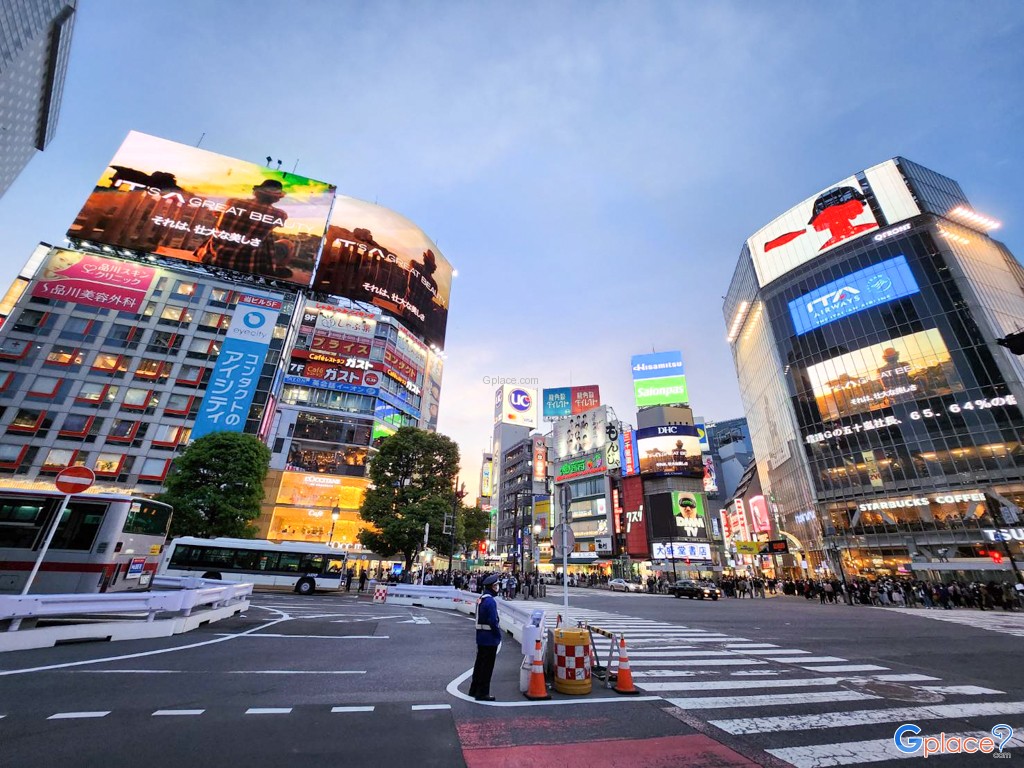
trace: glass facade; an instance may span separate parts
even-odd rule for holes
[[[986,531],[997,527],[995,493],[1020,503],[1024,470],[1024,377],[1020,360],[995,344],[995,339],[1024,325],[1024,286],[1020,266],[1001,244],[930,212],[874,235],[857,238],[757,289],[743,253],[724,309],[763,487],[778,504],[779,522],[812,550],[811,568],[822,566],[827,548],[838,547],[855,574],[907,573],[925,568],[940,548],[947,557],[974,558],[962,570],[983,566],[976,554],[986,549]],[[955,182],[901,160],[909,186],[923,210],[967,203]]]

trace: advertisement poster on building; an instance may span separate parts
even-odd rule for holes
[[[771,529],[771,524],[767,501],[763,495],[758,495],[748,499],[748,504],[752,526],[754,533],[770,533]]]
[[[667,425],[636,430],[637,445],[640,473],[644,475],[675,475],[687,477],[704,478],[705,470],[697,429],[691,425]]]
[[[90,254],[58,249],[54,249],[38,273],[32,285],[31,295],[65,304],[73,303],[135,314],[141,313],[150,288],[159,271],[155,268]]]
[[[313,283],[314,289],[375,305],[398,318],[439,348],[444,346],[453,269],[436,245],[417,227],[405,217],[375,204],[338,194],[335,200],[320,260]]]
[[[242,294],[239,298],[191,434],[192,441],[215,431],[243,432],[273,332],[283,304],[280,296],[253,294]]]
[[[903,403],[941,396],[963,390],[963,385],[956,373],[950,354],[938,329],[933,328],[861,348],[808,367],[807,374],[818,409],[824,420],[833,420],[861,413],[867,413]]]
[[[127,136],[67,233],[69,237],[203,264],[232,271],[275,278],[308,287],[336,189],[330,184],[133,131]]]
[[[570,456],[604,447],[608,440],[607,408],[599,407],[588,412],[572,415],[555,422],[553,429],[553,445],[554,455],[560,457]]]
[[[702,454],[702,459],[704,466],[704,491],[706,494],[713,495],[718,493],[717,477],[713,457],[709,454]]]
[[[650,516],[651,531],[653,539],[701,538],[708,539],[708,528],[706,524],[706,504],[702,493],[674,491],[647,495],[645,506]]]

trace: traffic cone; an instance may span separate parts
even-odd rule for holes
[[[613,690],[620,694],[627,694],[632,695],[640,693],[634,685],[630,669],[625,640],[624,635],[620,635],[619,652],[619,662],[616,686]]]
[[[535,650],[531,670],[528,689],[524,696],[531,700],[550,700],[551,697],[547,690],[543,666],[541,641],[539,636],[536,640]]]

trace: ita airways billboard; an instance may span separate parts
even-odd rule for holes
[[[497,422],[536,428],[538,421],[538,393],[536,389],[529,389],[517,386],[503,385],[495,394],[495,421]]]
[[[634,385],[635,402],[638,407],[681,404],[689,402],[682,355],[679,351],[634,355],[631,360],[631,367]]]
[[[600,390],[598,385],[586,385],[588,386],[564,387],[542,390],[543,410],[543,419],[549,421],[568,416],[584,413],[597,408],[601,405]]]
[[[192,431],[191,438],[195,439],[216,431],[243,431],[266,355],[282,305],[281,297],[246,293],[240,296]]]
[[[880,232],[882,228],[921,213],[894,160],[889,160],[864,172],[863,182],[855,176],[848,177],[808,198],[754,234],[747,242],[760,286],[765,286],[793,269],[851,240]]]
[[[136,132],[130,133],[107,167],[68,232],[68,237],[202,264],[226,270],[269,277],[306,286],[310,285],[335,192],[334,185]]]
[[[881,305],[919,292],[919,286],[904,256],[900,255],[867,268],[856,271],[824,285],[789,302],[789,310],[796,334],[800,335],[875,306]]]
[[[404,322],[409,328],[423,336],[431,344],[443,349],[445,337],[453,269],[436,245],[412,222],[389,209],[357,199],[339,195],[334,203],[321,257],[313,283],[313,289],[375,305]]]

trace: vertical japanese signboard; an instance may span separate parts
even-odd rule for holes
[[[216,431],[242,431],[254,396],[258,380],[282,305],[280,297],[255,294],[242,294],[239,299],[192,432],[193,440]]]

